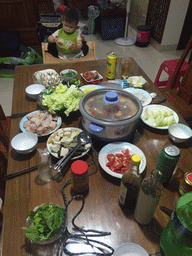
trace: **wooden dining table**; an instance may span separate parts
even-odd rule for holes
[[[123,243],[135,243],[141,246],[147,251],[149,255],[160,255],[160,235],[162,231],[166,226],[170,217],[159,208],[163,205],[173,211],[179,198],[179,185],[184,173],[188,171],[192,171],[192,152],[191,141],[183,144],[175,144],[179,148],[181,153],[177,171],[169,186],[164,188],[154,215],[153,221],[148,226],[143,226],[137,223],[134,219],[132,210],[126,213],[122,211],[118,203],[118,198],[120,186],[120,179],[111,176],[103,170],[97,160],[93,163],[97,156],[102,146],[108,144],[98,140],[98,142],[94,149],[81,159],[89,163],[89,191],[85,198],[85,204],[83,209],[76,221],[77,225],[86,229],[93,229],[110,232],[112,234],[100,238],[101,241],[116,249]],[[69,164],[60,180],[51,179],[49,183],[43,183],[39,178],[37,169],[6,181],[6,185],[3,220],[3,241],[2,256],[46,255],[54,255],[51,248],[42,247],[45,254],[39,254],[35,244],[29,242],[25,236],[25,232],[22,228],[26,226],[27,213],[43,203],[52,202],[64,208],[62,188],[65,183],[71,178],[70,165]],[[12,113],[10,135],[10,141],[17,134],[21,132],[19,127],[22,115],[14,116],[17,114],[34,111],[40,108],[38,102],[29,98],[26,94],[25,89],[28,85],[33,84],[34,80],[33,76],[34,72],[47,69],[53,69],[58,73],[64,69],[69,68],[75,69],[78,73],[77,78],[81,80],[81,85],[85,85],[80,75],[84,71],[96,70],[103,76],[103,80],[107,82],[106,75],[107,63],[105,58],[104,60],[99,60],[75,63],[59,64],[41,64],[26,66],[16,66],[15,72],[12,107]],[[145,124],[140,120],[139,124],[132,139],[129,142],[135,145],[142,150],[146,158],[146,168],[143,174],[143,178],[149,176],[151,171],[155,169],[161,151],[167,144],[174,144],[170,139],[167,130],[160,130],[151,128]],[[29,167],[37,166],[39,159],[39,149],[46,149],[47,136],[39,138],[36,150],[29,154],[18,154],[12,149],[11,144],[9,150],[7,174],[11,174]],[[150,93],[155,93],[158,95],[153,99],[151,104],[158,104],[163,100],[161,104],[174,109],[168,101],[164,97],[145,73],[132,58],[133,63],[130,71],[130,75],[143,76],[147,82],[143,88]],[[62,123],[62,127],[81,127],[81,114],[77,111],[68,117],[63,116]],[[71,220],[80,209],[82,202],[78,200],[73,200],[68,209],[68,228],[71,232],[72,227]],[[121,79],[121,68],[120,63],[121,59],[117,59],[116,79]],[[65,189],[66,199],[70,200],[72,196],[70,183]],[[179,114],[179,122],[185,123],[184,119]],[[50,250],[50,254],[46,251]]]

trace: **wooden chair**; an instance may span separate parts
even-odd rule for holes
[[[7,158],[9,147],[9,143],[10,127],[10,117],[6,116],[5,115],[2,107],[0,104],[0,149],[4,154]]]
[[[175,108],[178,113],[182,115],[185,120],[187,121],[190,126],[192,126],[192,58],[190,55],[189,61],[189,65],[182,79],[178,88],[175,88],[175,84],[177,81],[178,77],[178,73],[190,50],[192,46],[192,35],[183,53],[175,69],[170,85],[170,87],[165,87],[159,88],[159,89]]]
[[[98,59],[96,57],[95,42],[93,41],[89,41],[91,42],[87,42],[88,48],[89,46],[89,51],[87,55],[81,58],[73,59],[75,60],[64,59],[60,59],[53,56],[48,52],[48,43],[46,43],[42,42],[41,45],[42,47],[43,63],[59,63],[74,62],[85,61],[94,60]]]

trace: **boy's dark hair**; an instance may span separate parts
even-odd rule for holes
[[[65,8],[63,15],[63,20],[70,23],[75,22],[76,22],[76,25],[79,21],[80,17],[80,13],[79,9],[78,9],[74,7],[69,7]]]

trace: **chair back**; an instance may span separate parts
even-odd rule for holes
[[[182,66],[188,55],[190,50],[192,49],[192,34],[190,38],[190,39],[178,63],[173,74],[170,85],[170,88],[174,88],[175,86],[175,84],[178,78],[178,74],[180,69]],[[189,58],[189,62],[188,60],[189,63],[192,62],[192,52]]]

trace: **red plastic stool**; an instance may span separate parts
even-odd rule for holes
[[[168,60],[163,62],[160,67],[155,80],[154,83],[156,87],[169,87],[170,85],[171,80],[175,69],[179,61],[179,59],[171,59],[173,60]],[[189,64],[187,61],[184,61],[184,62],[178,74],[178,78],[176,84],[175,83],[175,88],[177,88],[180,84],[180,76],[181,78],[184,74]],[[167,81],[159,81],[160,76],[163,70],[169,75],[169,77]]]

